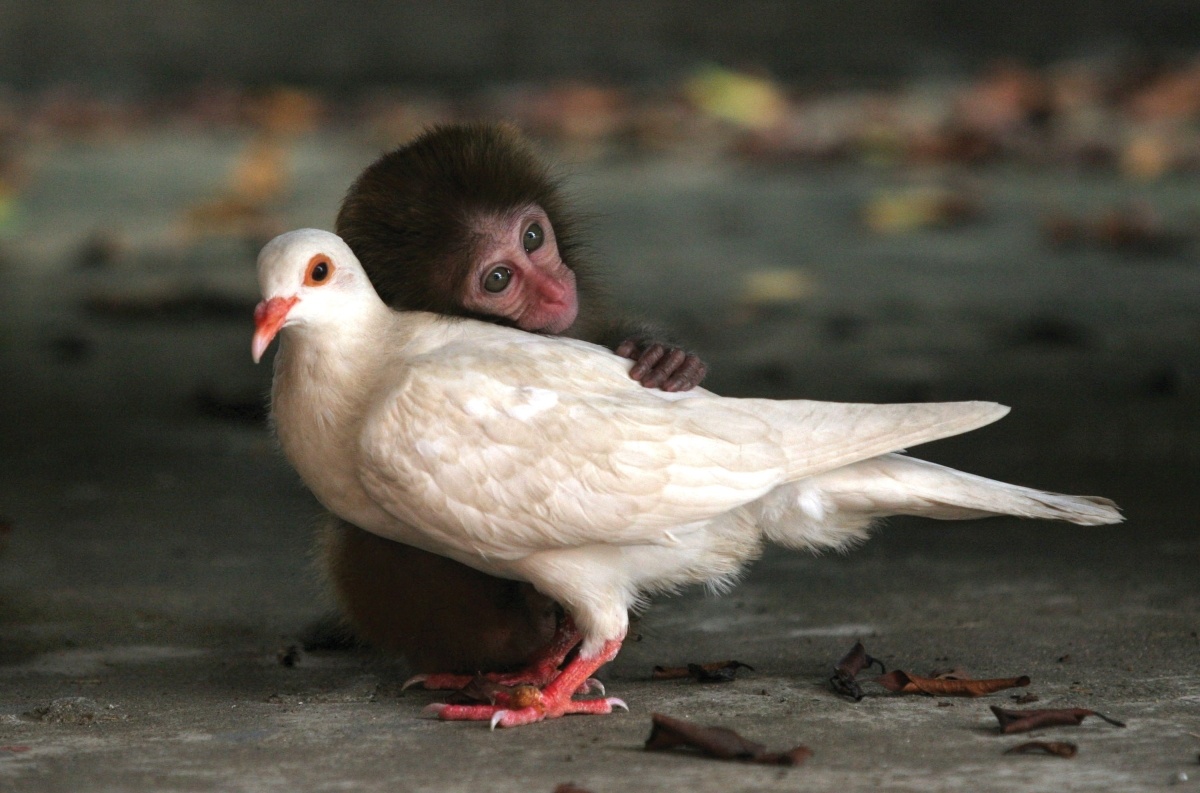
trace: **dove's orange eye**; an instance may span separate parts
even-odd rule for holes
[[[334,270],[334,266],[327,256],[321,254],[317,254],[312,258],[308,264],[304,281],[304,286],[319,286],[327,283]]]

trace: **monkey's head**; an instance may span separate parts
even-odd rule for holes
[[[337,217],[336,230],[355,252],[383,300],[395,308],[480,318],[555,335],[570,327],[579,312],[573,257],[578,253],[572,220],[548,171],[515,129],[500,125],[474,124],[435,126],[406,145],[379,158],[362,173],[349,190]]]

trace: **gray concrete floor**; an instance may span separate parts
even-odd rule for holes
[[[1172,222],[1187,223],[1197,184],[1182,180],[1134,189],[1103,177],[997,170],[975,174],[987,214],[969,228],[886,237],[864,234],[854,213],[875,191],[910,177],[852,167],[801,173],[679,162],[582,164],[574,183],[597,217],[595,239],[623,304],[675,327],[712,362],[711,386],[724,393],[862,400],[993,398],[1015,406],[1013,416],[980,432],[920,449],[921,456],[1015,482],[1116,498],[1129,518],[1121,527],[1092,529],[1005,520],[958,524],[896,519],[854,553],[818,558],[772,551],[721,599],[697,592],[656,600],[607,674],[610,693],[628,700],[630,714],[570,718],[505,732],[418,718],[433,693],[398,690],[408,671],[399,661],[361,653],[303,652],[292,667],[279,659],[327,604],[308,557],[315,507],[260,425],[221,418],[217,405],[265,390],[270,372],[248,362],[253,248],[215,239],[184,249],[171,234],[184,204],[213,191],[239,142],[149,136],[141,141],[61,148],[45,159],[0,250],[1,514],[12,528],[0,559],[0,789],[25,791],[550,790],[569,780],[589,790],[1152,790],[1200,779],[1200,540],[1195,513],[1200,455],[1200,275],[1194,250],[1130,260],[1110,251],[1052,252],[1037,236],[1038,214],[1049,205],[1085,212],[1129,197],[1155,200]],[[1129,723],[1124,730],[1094,720],[1024,736],[998,736],[988,705],[1013,706],[1007,692],[976,700],[893,696],[873,685],[859,704],[833,695],[825,683],[831,667],[858,637],[886,664],[915,672],[960,665],[979,677],[1031,676],[1038,707],[1089,707]],[[653,711],[731,728],[776,749],[806,743],[814,754],[803,768],[779,769],[641,751]],[[328,226],[344,186],[373,151],[337,137],[308,140],[295,151],[293,198],[280,211],[285,224]],[[136,318],[86,310],[90,298],[140,293],[152,287],[183,295],[217,291],[223,300],[183,317]],[[732,658],[755,667],[731,684],[649,681],[652,666]],[[770,306],[743,298],[746,273],[782,268],[792,273],[798,299]],[[119,231],[131,251],[104,268],[78,268],[77,248],[98,227]],[[1029,737],[1076,742],[1074,760],[1001,754]]]

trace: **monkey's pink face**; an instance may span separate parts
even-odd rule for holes
[[[574,322],[578,313],[575,273],[561,259],[551,222],[540,207],[533,205],[511,214],[482,221],[477,231],[483,237],[465,287],[463,304],[471,311],[508,318],[523,330],[555,334],[564,333]]]

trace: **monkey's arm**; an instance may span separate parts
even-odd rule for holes
[[[700,384],[707,372],[707,366],[696,354],[689,352],[660,329],[646,323],[618,319],[605,322],[596,322],[590,327],[580,327],[586,334],[578,337],[612,349],[616,354],[636,361],[629,375],[647,388],[659,388],[665,391],[686,391]]]

